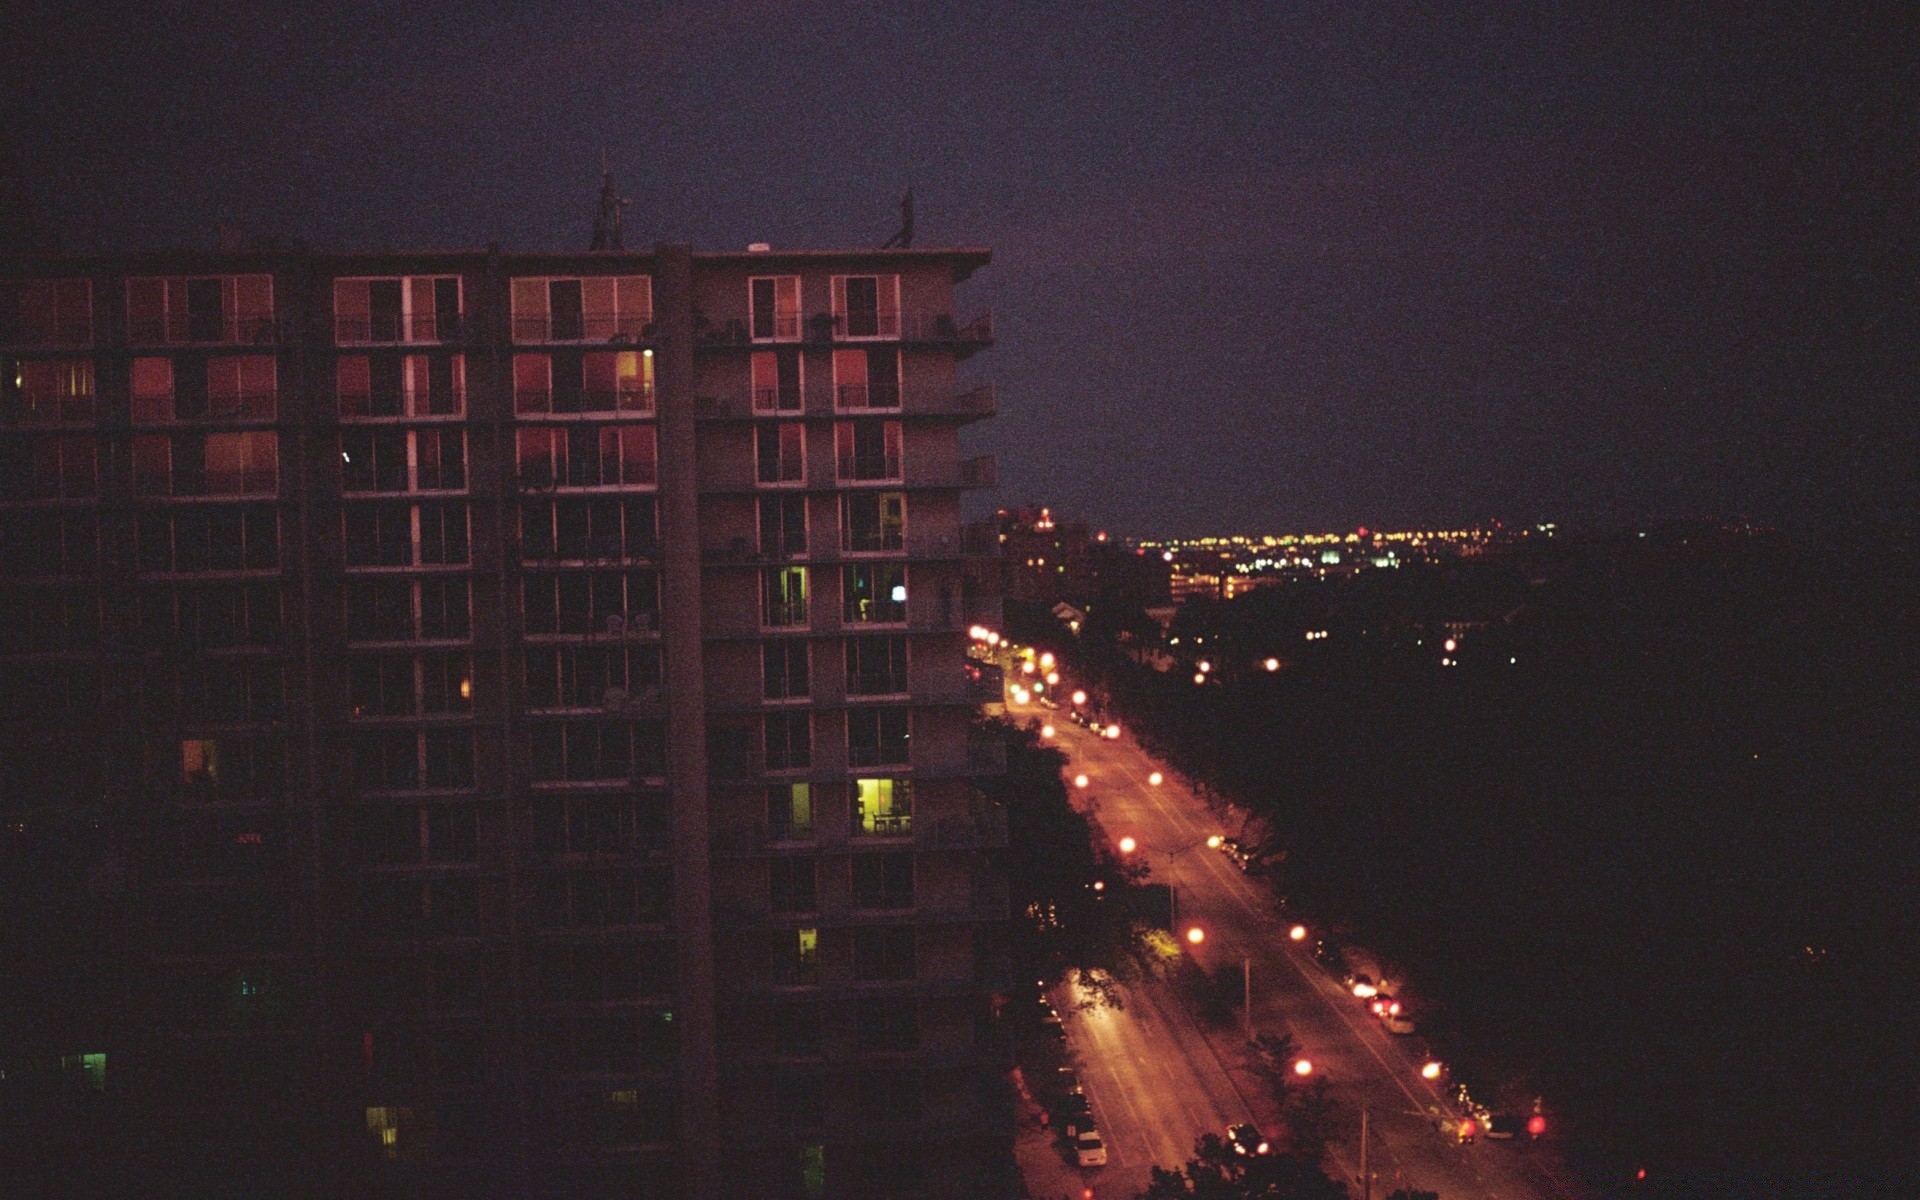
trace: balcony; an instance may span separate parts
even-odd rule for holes
[[[653,413],[655,406],[655,392],[649,385],[613,390],[598,389],[573,392],[558,392],[548,389],[518,389],[515,394],[515,415],[563,418],[572,417],[602,417],[609,414],[645,415]]]
[[[837,458],[837,482],[841,484],[872,483],[900,483],[902,479],[902,454],[897,449],[878,453],[842,453]]]
[[[836,385],[835,392],[835,412],[848,413],[879,412],[899,412],[902,407],[902,390],[898,382],[867,382]]]
[[[457,342],[463,338],[465,330],[463,317],[440,318],[437,314],[415,314],[409,319],[398,313],[391,312],[371,315],[336,316],[334,323],[335,340],[338,345]]]
[[[802,629],[808,626],[809,605],[807,600],[768,601],[762,605],[762,629]]]
[[[983,490],[997,487],[997,477],[996,460],[992,454],[971,456],[961,461],[960,468],[960,487],[969,490]]]
[[[515,315],[512,319],[513,341],[518,344],[559,343],[605,343],[611,345],[632,345],[650,341],[655,333],[651,313],[620,314],[605,312],[541,313]]]
[[[796,386],[768,388],[756,388],[752,390],[752,406],[754,414],[763,415],[800,414],[803,410],[803,399],[801,390]]]

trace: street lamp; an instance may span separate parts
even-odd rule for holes
[[[1421,1074],[1424,1079],[1431,1081],[1438,1080],[1443,1072],[1443,1065],[1437,1061],[1428,1061],[1421,1069]]]
[[[1056,733],[1055,729],[1050,723],[1042,727],[1041,732],[1042,739],[1050,739],[1054,737]]]
[[[1071,697],[1072,703],[1076,706],[1082,706],[1086,704],[1088,698],[1087,693],[1083,690],[1076,690]]]
[[[1131,835],[1121,838],[1118,844],[1120,851],[1124,854],[1132,854],[1137,848],[1137,842]]]
[[[1290,930],[1289,935],[1290,939],[1297,942],[1305,939],[1308,931],[1304,925],[1295,924]]]
[[[1203,942],[1205,938],[1205,932],[1200,926],[1193,926],[1188,929],[1186,936],[1188,941],[1192,944],[1197,945]]]
[[[1206,840],[1206,845],[1211,849],[1219,849],[1223,842],[1221,835],[1210,835]]]
[[[1090,781],[1088,775],[1082,773],[1075,776],[1075,786],[1083,789],[1089,786]]]
[[[1148,776],[1148,781],[1151,786],[1158,786],[1162,784],[1164,780],[1162,773],[1158,771],[1154,771]]]
[[[1314,1068],[1312,1062],[1304,1057],[1294,1061],[1293,1070],[1296,1075],[1303,1078],[1312,1075]]]

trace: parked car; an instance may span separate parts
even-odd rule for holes
[[[1227,1142],[1237,1154],[1250,1157],[1268,1155],[1271,1149],[1269,1141],[1263,1137],[1257,1127],[1251,1124],[1237,1124],[1227,1129]]]
[[[1079,1131],[1075,1143],[1077,1165],[1083,1168],[1102,1166],[1107,1163],[1107,1152],[1097,1130],[1090,1126]]]
[[[1520,1117],[1504,1114],[1494,1114],[1485,1123],[1484,1134],[1488,1140],[1514,1140],[1526,1131],[1526,1121]]]

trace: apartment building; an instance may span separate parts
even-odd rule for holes
[[[991,997],[1004,983],[1004,820],[973,784],[1002,761],[963,681],[967,629],[997,620],[997,568],[961,529],[960,496],[993,481],[992,460],[961,455],[960,429],[993,413],[992,389],[961,383],[958,364],[992,342],[990,319],[956,317],[953,290],[990,258],[982,249],[699,253],[664,243],[649,253],[219,253],[0,262],[0,850],[20,895],[69,923],[60,947],[17,939],[11,953],[51,983],[14,1002],[0,1028],[0,1105],[45,1114],[47,1096],[86,1095],[87,1120],[166,1121],[185,1145],[296,1146],[347,1181],[424,1194],[809,1197],[989,1195],[1011,1145]]]

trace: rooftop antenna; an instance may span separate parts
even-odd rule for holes
[[[882,249],[894,248],[911,249],[914,233],[914,201],[912,188],[910,184],[902,194],[900,201],[902,220],[900,229],[882,245]]]
[[[623,209],[632,204],[631,200],[617,195],[605,151],[602,155],[603,184],[593,227],[590,249],[597,251],[604,250],[623,251]]]

